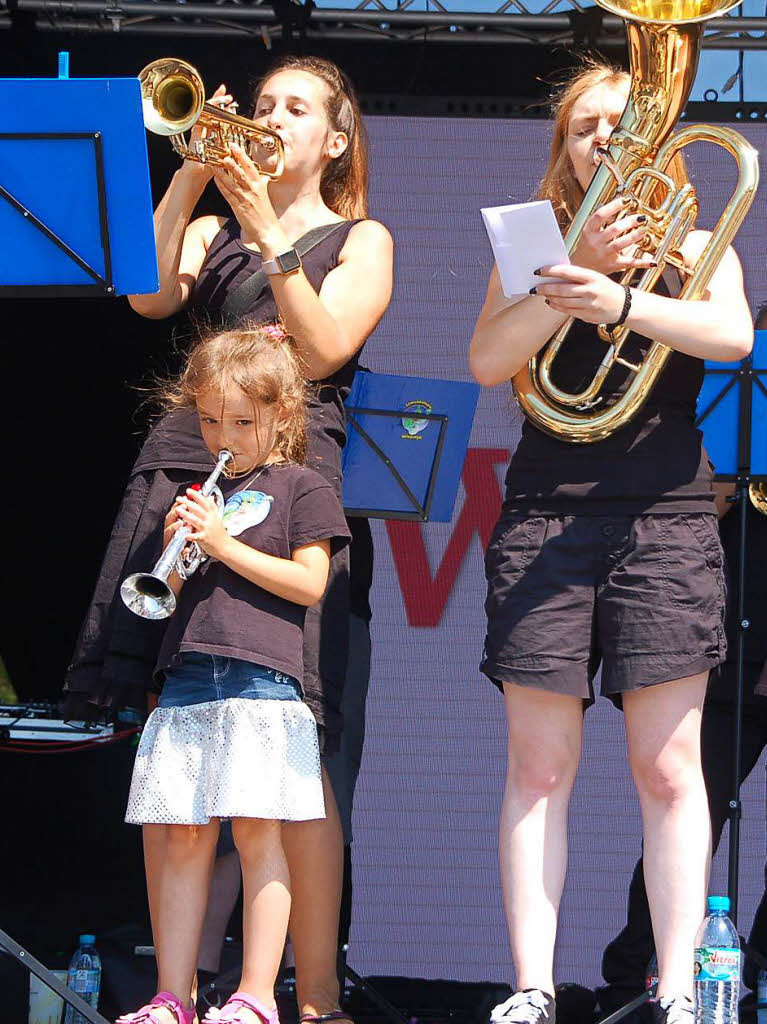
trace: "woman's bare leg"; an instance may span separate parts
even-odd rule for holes
[[[143,848],[148,901],[153,938],[156,945],[159,940],[159,923],[158,909],[162,875],[166,851],[168,825],[160,824],[148,824],[142,826]]]
[[[580,757],[582,734],[583,706],[581,699],[506,683],[504,687],[508,725],[508,772],[499,828],[499,857],[502,883],[517,989],[536,988],[554,995],[553,962],[558,913],[567,865],[567,818],[570,797]]]
[[[240,891],[241,879],[240,862],[236,849],[215,859],[212,873],[208,905],[202,932],[198,968],[213,973],[218,972],[220,967],[221,954],[227,928]]]
[[[630,763],[640,801],[644,827],[644,871],[659,967],[658,997],[692,995],[694,940],[703,915],[710,862],[711,826],[700,755],[700,722],[708,675],[701,674],[623,694]]]
[[[338,934],[343,871],[343,836],[335,798],[323,767],[323,784],[326,818],[312,821],[288,823],[283,828],[283,843],[290,872],[292,891],[292,905],[289,928],[296,968],[296,985],[300,1014],[323,1014],[338,1008],[340,995],[337,972]]]

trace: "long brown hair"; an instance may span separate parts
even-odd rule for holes
[[[348,146],[341,156],[330,161],[323,172],[320,187],[322,199],[330,209],[346,219],[366,218],[368,214],[368,141],[357,96],[350,80],[336,64],[323,58],[312,56],[286,56],[273,64],[257,84],[255,95],[256,101],[268,79],[281,71],[294,70],[306,72],[321,80],[327,87],[326,112],[331,129],[348,135]]]
[[[258,403],[274,408],[283,424],[277,435],[275,449],[285,461],[303,464],[306,456],[306,435],[308,391],[292,341],[278,326],[246,324],[230,331],[209,333],[201,337],[189,354],[181,373],[159,385],[155,396],[165,411],[195,408],[199,396],[209,390],[220,390],[223,395],[227,386],[234,384],[250,398],[254,406],[256,429],[258,433]]]
[[[584,67],[557,89],[552,98],[553,132],[548,166],[540,185],[538,193],[539,199],[550,199],[561,228],[566,230],[575,215],[584,197],[584,191],[578,182],[567,149],[568,129],[573,107],[583,94],[597,85],[618,86],[629,81],[629,76],[623,68],[589,59]],[[689,182],[681,153],[677,155],[671,162],[668,172],[678,186]]]

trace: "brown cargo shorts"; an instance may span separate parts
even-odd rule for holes
[[[531,516],[501,514],[484,557],[488,588],[486,606],[488,624],[481,670],[500,688],[507,682],[594,701],[593,680],[601,664],[601,692],[621,707],[620,693],[689,676],[718,666],[725,658],[725,576],[716,515],[700,513],[627,516]]]

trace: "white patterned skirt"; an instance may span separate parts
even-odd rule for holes
[[[138,824],[207,824],[211,818],[243,817],[295,821],[325,817],[316,723],[310,709],[300,701],[268,699],[227,698],[187,706],[156,708],[148,718],[137,752],[125,821]]]

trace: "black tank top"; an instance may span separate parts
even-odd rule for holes
[[[714,512],[713,469],[702,444],[702,435],[694,425],[697,398],[703,379],[703,360],[672,351],[646,403],[629,423],[602,441],[589,444],[570,443],[551,437],[526,420],[523,427],[521,439],[508,467],[504,507],[507,511],[546,515],[578,514],[605,515],[682,512]],[[576,319],[553,365],[552,378],[557,385],[572,393],[583,389],[605,352],[605,343],[599,339],[595,326]],[[607,407],[624,393],[633,375],[618,365],[611,370],[602,392]],[[622,352],[631,363],[640,359],[652,344],[646,337],[631,333]],[[667,271],[655,287],[656,294],[675,297],[680,290],[677,272]]]
[[[307,464],[333,485],[339,495],[341,491],[341,451],[346,441],[344,403],[349,394],[359,358],[359,352],[331,376],[317,383],[317,389],[308,405],[308,441]],[[223,322],[221,310],[226,298],[261,267],[261,255],[251,251],[242,243],[240,226],[235,218],[230,218],[222,226],[210,245],[199,273],[192,297],[192,306],[197,316],[214,327]],[[337,267],[340,253],[353,226],[360,221],[339,222],[337,229],[307,253],[302,260],[304,273],[317,293],[328,273]],[[275,322],[279,317],[279,311],[270,286],[267,282],[243,318],[262,323]]]

